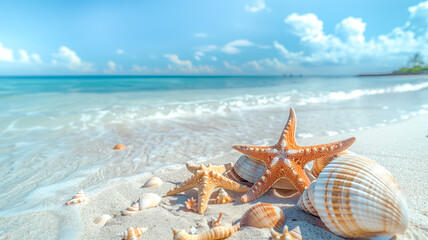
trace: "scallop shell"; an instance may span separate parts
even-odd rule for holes
[[[160,203],[161,199],[162,198],[158,195],[154,193],[148,193],[143,196],[143,197],[139,199],[139,209],[141,210],[151,208],[156,206]]]
[[[163,181],[158,177],[153,177],[145,183],[142,187],[144,188],[148,187],[152,187],[159,186],[163,184]]]
[[[243,179],[249,182],[253,183],[257,182],[264,172],[267,166],[262,162],[258,160],[249,157],[243,154],[237,161],[234,166],[233,169],[236,174]],[[279,179],[271,188],[286,189],[295,189],[294,185],[287,179]],[[315,179],[313,176],[309,167],[305,166],[305,172],[311,181]]]
[[[213,202],[215,204],[224,204],[235,201],[229,195],[223,188],[220,188],[220,189],[216,198]]]
[[[260,203],[253,206],[248,210],[246,211],[241,219],[240,224],[242,226],[249,226],[259,228],[273,228],[277,230],[281,229],[285,221],[285,217],[283,212],[280,208],[268,203]]]
[[[137,214],[135,213],[139,212],[140,208],[139,206],[139,202],[133,202],[130,207],[129,206],[126,210],[122,210],[121,213],[123,216],[127,216]]]
[[[127,230],[117,235],[120,236],[121,236],[123,240],[136,240],[142,236],[147,230],[147,228],[141,227],[137,227],[135,228],[129,227]]]
[[[189,199],[185,202],[186,208],[186,209],[196,212],[197,212],[197,206],[196,199],[194,199],[193,197]]]
[[[296,227],[291,231],[288,230],[288,226],[285,226],[282,234],[277,232],[273,229],[271,229],[271,237],[276,240],[300,240],[304,239],[302,237],[301,231],[299,226]]]
[[[324,168],[316,181],[311,183],[310,187],[305,191],[299,200],[298,205],[300,208],[313,214],[318,215],[326,226],[334,233],[343,237],[356,238],[363,238],[376,237],[382,235],[392,235],[404,232],[408,226],[409,216],[407,205],[403,195],[397,183],[390,173],[384,168],[372,160],[350,152],[350,153],[337,157]]]
[[[112,217],[112,216],[108,214],[105,214],[101,216],[94,220],[94,222],[95,224],[104,226],[107,222],[108,221],[113,218]]]
[[[67,202],[66,201],[66,205],[74,204],[78,204],[83,202],[87,202],[89,200],[84,193],[83,190],[82,190],[77,193],[77,194],[72,197],[72,199]]]

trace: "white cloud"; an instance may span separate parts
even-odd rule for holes
[[[13,56],[13,52],[12,50],[5,47],[0,43],[0,61],[12,61],[14,60]]]
[[[30,60],[30,58],[25,50],[21,49],[22,50],[19,50],[20,57],[21,55],[20,61],[24,63],[28,63]]]
[[[147,67],[145,66],[139,66],[135,64],[133,64],[132,67],[132,72],[140,73],[146,71],[147,69]]]
[[[213,61],[217,61],[217,59],[214,55],[213,57],[211,57],[212,62]]]
[[[117,64],[114,62],[110,60],[110,61],[107,62],[108,68],[109,69],[106,69],[105,68],[104,73],[113,73],[117,71]]]
[[[174,65],[169,64],[167,68],[171,71],[177,71],[187,73],[212,73],[216,71],[214,67],[205,65],[202,65],[194,66],[190,60],[180,60],[177,54],[164,54],[164,57],[170,60]]]
[[[73,71],[76,71],[91,72],[96,70],[93,68],[91,63],[88,63],[82,62],[78,55],[72,50],[69,48],[65,46],[61,46],[58,51],[57,53],[53,54],[54,59],[52,60],[52,64],[57,65],[62,65]]]
[[[294,34],[300,38],[304,50],[299,52],[292,52],[279,43],[275,41],[274,46],[285,59],[287,59],[287,64],[307,64],[316,65],[332,63],[335,64],[364,64],[367,66],[378,65],[388,63],[391,67],[395,67],[404,64],[408,56],[416,52],[428,52],[428,2],[424,2],[409,8],[409,20],[401,27],[394,28],[390,33],[378,36],[368,40],[364,36],[366,25],[361,18],[349,17],[346,18],[336,25],[335,34],[325,34],[323,27],[323,23],[316,15],[311,13],[300,15],[296,13],[291,14],[284,20]]]
[[[255,45],[251,42],[245,39],[240,39],[231,42],[225,45],[221,50],[229,54],[236,54],[240,52],[242,51],[237,47],[242,47],[251,46]]]
[[[31,58],[37,63],[42,63],[42,61],[41,57],[37,54],[33,54],[35,53],[31,54]]]
[[[224,66],[228,69],[230,69],[236,72],[242,72],[242,71],[239,67],[229,64],[229,63],[228,61],[224,61]]]
[[[122,49],[117,49],[116,51],[117,55],[118,53],[119,55],[124,53],[124,50]]]
[[[195,32],[194,37],[200,38],[204,38],[208,36],[207,35],[206,33],[196,33]]]
[[[196,51],[198,52],[195,52],[195,54],[194,58],[199,61],[201,59],[199,58],[206,55],[202,52],[200,51]]]
[[[218,50],[218,47],[215,45],[206,45],[204,46],[196,47],[197,50],[203,52],[209,52],[213,51]]]
[[[178,56],[179,55],[171,54],[164,54],[164,57],[168,58],[170,61],[180,66],[181,66],[185,67],[189,69],[192,68],[192,64],[190,60],[180,60]]]
[[[251,4],[247,4],[245,7],[245,10],[251,12],[257,12],[266,8],[266,6],[264,0],[253,0]]]
[[[261,71],[265,70],[259,63],[258,61],[252,60],[254,61],[250,61],[245,64],[245,65],[250,67],[252,70]]]

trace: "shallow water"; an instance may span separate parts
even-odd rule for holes
[[[320,78],[228,77],[70,77],[0,78],[0,211],[0,216],[8,216],[37,211],[58,205],[58,201],[83,188],[101,189],[106,180],[117,179],[192,160],[203,161],[232,151],[230,145],[243,143],[252,144],[274,144],[287,119],[290,106],[295,108],[298,119],[297,137],[304,138],[320,135],[334,135],[338,133],[391,124],[428,111],[428,77],[386,77],[364,78],[342,77]],[[123,143],[128,147],[126,151],[115,151],[111,148],[118,143]]]

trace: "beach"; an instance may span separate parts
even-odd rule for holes
[[[198,233],[208,230],[212,217],[217,217],[220,212],[224,213],[222,222],[226,225],[236,223],[244,213],[251,206],[260,202],[271,203],[279,207],[284,211],[286,218],[286,224],[291,230],[299,225],[304,239],[341,239],[327,230],[319,219],[300,210],[295,205],[299,197],[297,192],[287,197],[270,190],[260,198],[252,202],[243,204],[239,199],[242,194],[228,191],[233,198],[237,199],[234,203],[222,204],[210,204],[206,212],[202,215],[185,210],[184,203],[188,198],[197,196],[196,189],[173,196],[163,197],[160,205],[154,208],[144,210],[132,216],[116,216],[104,226],[95,225],[93,221],[98,217],[104,214],[116,214],[130,206],[131,202],[135,201],[145,193],[151,192],[164,196],[169,189],[191,176],[182,163],[168,168],[138,175],[131,176],[120,181],[105,182],[102,191],[93,192],[89,189],[84,189],[91,201],[83,204],[66,206],[64,203],[69,200],[74,193],[70,192],[68,196],[64,195],[55,202],[56,206],[53,210],[24,214],[13,217],[0,218],[0,224],[3,228],[2,239],[120,239],[116,235],[131,226],[141,226],[149,228],[141,239],[172,239],[172,228],[186,229],[189,233],[191,226],[197,227]],[[410,212],[410,225],[404,234],[397,235],[395,239],[426,239],[428,235],[428,204],[426,200],[428,193],[427,159],[428,153],[428,116],[424,115],[402,122],[387,126],[331,136],[307,138],[297,138],[298,143],[303,146],[312,145],[333,141],[355,136],[357,140],[349,150],[374,160],[383,166],[391,172],[404,192]],[[243,228],[229,239],[269,239],[270,235],[268,229]],[[224,150],[228,153],[220,158],[214,157],[203,163],[219,164],[237,161],[240,153]],[[164,182],[162,186],[147,188],[140,187],[152,176],[159,176]],[[276,141],[277,135],[273,135],[271,143]],[[128,149],[118,154],[127,154]]]
[[[423,239],[427,237],[426,174],[428,151],[428,78],[422,76],[409,78],[378,77],[374,78],[328,77],[289,79],[274,77],[76,77],[4,78],[0,83],[0,109],[0,153],[0,239],[120,239],[115,235],[131,227],[143,226],[148,228],[142,239],[172,239],[172,228],[189,230],[194,226],[199,233],[209,229],[211,218],[224,213],[222,222],[226,225],[236,223],[250,206],[262,202],[271,203],[281,208],[286,216],[286,224],[290,230],[299,226],[305,239],[337,239],[338,237],[327,230],[320,219],[305,213],[295,206],[300,196],[297,192],[271,190],[253,202],[243,204],[239,199],[242,193],[227,191],[237,201],[227,204],[210,204],[203,215],[185,210],[184,204],[188,198],[197,196],[196,189],[164,198],[169,190],[192,175],[185,167],[186,162],[197,164],[223,164],[236,161],[241,155],[230,146],[238,144],[268,146],[275,144],[287,120],[290,107],[295,109],[297,117],[296,139],[299,145],[306,146],[327,143],[352,137],[357,139],[349,150],[374,160],[391,172],[402,189],[410,210],[410,225],[404,235],[397,235],[398,239]],[[141,211],[133,216],[119,216],[121,212],[149,191],[164,197],[158,207]],[[245,228],[234,234],[230,239],[269,239],[269,230]],[[65,205],[82,188],[90,202],[76,205]],[[152,176],[159,176],[165,183],[158,187],[140,188]],[[95,224],[94,220],[104,214],[117,215],[103,227]],[[112,150],[119,143],[127,147],[123,150]]]

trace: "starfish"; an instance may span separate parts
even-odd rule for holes
[[[208,166],[200,165],[194,165],[187,163],[186,164],[187,169],[195,175],[193,176],[169,191],[166,195],[168,196],[176,194],[194,188],[198,188],[198,199],[197,210],[199,214],[203,214],[206,211],[209,199],[212,193],[215,188],[219,187],[230,190],[240,192],[246,192],[249,188],[234,181],[229,179],[222,175],[225,172],[229,170],[233,167],[233,163],[226,164],[224,165],[214,166],[210,164]]]
[[[268,147],[244,145],[236,145],[232,147],[247,156],[261,161],[266,164],[266,168],[263,174],[260,178],[251,188],[248,192],[241,197],[242,202],[249,202],[259,197],[263,194],[277,181],[282,178],[288,178],[301,194],[309,186],[310,181],[304,172],[304,166],[309,162],[316,159],[336,154],[345,150],[353,144],[355,140],[354,137],[341,141],[320,145],[304,147],[297,145],[295,138],[296,120],[294,109],[290,107],[290,114],[287,122],[279,140],[275,145]]]

